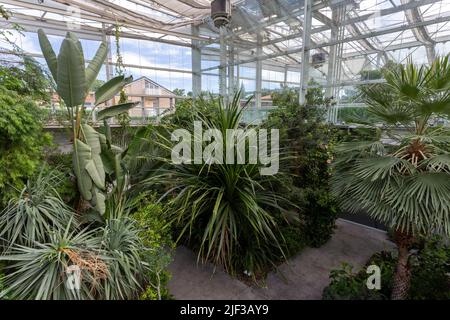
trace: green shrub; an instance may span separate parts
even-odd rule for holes
[[[146,250],[142,254],[149,267],[146,273],[148,284],[143,293],[141,294],[140,299],[145,300],[151,300],[172,299],[167,288],[167,284],[171,277],[170,273],[166,270],[172,259],[172,252],[175,248],[175,244],[172,240],[170,226],[164,218],[162,205],[156,203],[155,195],[146,199],[144,198],[136,211],[131,216],[136,222],[139,229],[139,235]]]
[[[324,289],[322,298],[325,300],[384,300],[389,298],[391,289],[390,284],[390,279],[392,278],[395,267],[395,259],[390,252],[383,252],[385,251],[375,254],[371,257],[365,267],[356,274],[352,272],[352,266],[347,263],[343,263],[341,269],[332,270],[330,274],[330,284]],[[367,287],[367,279],[369,275],[365,272],[368,265],[376,265],[380,267],[381,273],[381,290],[369,290]]]
[[[377,129],[375,128],[367,128],[357,127],[355,128],[342,128],[338,130],[336,130],[336,139],[337,143],[344,142],[354,142],[363,141],[371,139],[375,136],[377,135]]]
[[[17,196],[22,189],[27,178],[33,175],[42,162],[44,147],[49,146],[51,142],[51,136],[43,132],[43,127],[40,116],[40,111],[36,104],[27,97],[21,97],[16,92],[8,90],[0,85],[0,167],[3,168],[0,172],[0,188],[2,191],[0,194],[0,209],[4,207],[10,198]]]
[[[443,242],[440,238],[436,237],[430,240],[425,242],[423,248],[419,250],[418,254],[411,258],[412,272],[411,286],[409,292],[410,299],[416,299],[420,300],[425,299],[441,299],[446,300],[450,299],[450,247]]]
[[[449,277],[450,267],[450,247],[443,242],[438,236],[433,238],[423,241],[422,245],[410,259],[411,269],[411,286],[408,295],[408,299],[415,300],[419,300],[430,299],[434,300],[439,299],[445,300],[450,299],[450,281]],[[366,272],[366,267],[357,273],[353,273],[350,265],[344,263],[341,269],[331,271],[330,275],[331,283],[324,289],[322,298],[328,300],[341,300],[390,299],[392,288],[392,281],[398,259],[394,253],[383,251],[372,256],[366,265],[377,265],[381,271],[381,290],[371,290],[367,289],[366,282],[369,275]]]
[[[171,274],[166,270],[162,270],[161,272],[157,273],[156,272],[152,273],[153,277],[149,279],[152,284],[147,286],[144,292],[140,294],[139,300],[172,300],[173,296],[169,292],[168,287],[167,289],[167,284],[171,278]]]
[[[211,95],[203,94],[195,99],[190,98],[186,99],[181,99],[177,100],[175,112],[167,115],[163,116],[161,120],[161,124],[167,125],[180,128],[189,129],[193,128],[193,121],[198,119],[198,115],[201,114],[205,118],[209,119],[214,117],[215,108],[218,104],[218,100]]]
[[[282,247],[285,257],[281,256],[279,257],[279,261],[282,262],[287,258],[293,257],[308,245],[307,241],[305,238],[305,234],[304,229],[299,223],[291,222],[287,222],[281,218],[277,222],[280,232],[283,236],[284,241],[281,242]]]
[[[73,207],[77,206],[75,205],[79,197],[78,189],[76,183],[76,179],[73,173],[72,166],[72,153],[62,153],[55,151],[46,156],[46,161],[51,170],[57,172],[62,178],[59,184],[55,186],[57,193],[65,203]]]
[[[306,105],[299,105],[297,90],[286,88],[284,90],[273,94],[274,104],[279,105],[278,109],[271,112],[267,120],[263,125],[268,128],[278,128],[280,132],[280,147],[289,157],[289,166],[291,177],[283,180],[277,185],[279,192],[286,195],[290,201],[297,206],[291,209],[298,212],[298,219],[301,223],[302,237],[297,237],[311,246],[319,246],[323,244],[331,237],[338,213],[338,208],[329,191],[330,169],[329,164],[333,157],[333,145],[336,137],[336,132],[331,126],[324,122],[324,115],[327,109],[331,104],[331,100],[324,97],[321,89],[309,89],[306,98]]]
[[[335,225],[335,221],[337,218],[339,211],[335,200],[326,189],[304,189],[306,196],[306,204],[302,215],[303,223],[303,230],[306,242],[310,246],[315,247],[319,247],[327,242],[331,237],[334,231]]]
[[[51,81],[37,61],[30,57],[24,56],[22,66],[12,65],[0,65],[0,83],[8,90],[13,91],[22,96],[27,96],[35,100],[50,103],[50,96],[49,89],[51,85]]]

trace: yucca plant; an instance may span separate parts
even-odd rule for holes
[[[159,146],[168,153],[169,157],[155,159],[165,163],[153,171],[151,176],[142,183],[148,187],[162,186],[167,191],[162,198],[169,201],[168,218],[179,227],[179,239],[188,239],[199,252],[199,259],[211,261],[222,266],[232,274],[245,271],[253,275],[266,271],[268,266],[283,254],[280,243],[284,240],[277,229],[276,216],[281,214],[284,198],[273,192],[271,186],[274,176],[261,176],[258,164],[209,164],[203,160],[203,164],[173,164],[169,154],[174,142],[159,134]],[[210,112],[197,112],[191,119],[201,121],[207,129],[218,129],[225,137],[227,129],[239,129],[242,113],[239,93],[229,104],[223,105],[222,100],[209,100],[203,99],[195,101],[196,110],[209,110]],[[185,119],[182,124],[193,127]],[[209,104],[202,107],[198,104]]]
[[[148,266],[144,259],[143,253],[149,249],[144,247],[139,236],[139,230],[132,219],[125,217],[118,219],[108,219],[103,227],[90,230],[86,229],[81,230],[73,226],[71,222],[63,229],[56,229],[49,231],[46,242],[36,242],[31,245],[12,245],[6,254],[0,256],[0,260],[8,263],[6,268],[7,274],[3,280],[4,289],[0,293],[0,299],[5,296],[17,299],[50,299],[55,300],[94,299],[117,300],[136,299],[150,280],[145,278],[148,270]],[[75,267],[79,271],[78,278],[78,288],[74,281],[70,285],[70,269]]]
[[[41,243],[36,242],[33,246],[14,245],[7,254],[0,256],[0,261],[5,261],[9,263],[6,269],[8,272],[4,279],[4,290],[0,292],[0,298],[7,296],[14,299],[58,300],[95,299],[101,291],[101,280],[108,276],[108,271],[105,259],[100,256],[101,243],[100,239],[96,234],[96,230],[90,231],[74,230],[70,222],[65,229],[55,229],[48,235],[48,241]],[[76,266],[79,271],[79,287],[72,281],[72,287],[68,284],[70,280],[68,272],[70,266]]]
[[[84,116],[84,102],[98,75],[107,55],[108,49],[106,42],[102,42],[93,58],[86,67],[82,46],[80,42],[74,33],[68,32],[61,46],[57,57],[45,33],[40,29],[38,33],[40,46],[51,74],[56,84],[56,91],[63,100],[68,112],[68,117],[71,123],[73,139],[73,166],[79,190],[83,199],[91,202],[92,207],[102,215],[105,211],[105,194],[106,188],[105,181],[107,173],[116,173],[116,178],[121,175],[115,171],[118,167],[115,163],[120,162],[121,149],[111,145],[111,137],[107,119],[118,115],[134,107],[137,103],[125,103],[109,107],[100,111],[97,116],[97,120],[103,120],[106,127],[106,136],[99,133],[86,123],[88,119]],[[95,91],[95,107],[102,105],[113,98],[128,83],[132,81],[132,77],[125,77],[121,75],[110,80]]]
[[[53,170],[45,170],[45,168],[40,171],[37,177],[28,181],[18,197],[10,200],[6,208],[0,212],[0,240],[3,244],[3,251],[7,251],[9,247],[16,245],[22,245],[33,246],[36,242],[45,243],[53,230],[64,230],[75,213],[65,204],[58,194],[55,188],[61,183],[62,176]]]
[[[411,276],[408,261],[410,245],[417,236],[432,233],[450,234],[450,130],[445,127],[431,125],[431,120],[437,117],[450,115],[450,65],[448,56],[436,59],[430,66],[416,66],[411,61],[406,65],[385,73],[386,84],[362,88],[364,98],[369,112],[378,118],[384,125],[377,128],[378,135],[374,141],[344,143],[337,148],[339,156],[335,164],[335,172],[333,180],[333,189],[343,208],[351,212],[365,211],[372,217],[384,223],[395,232],[395,239],[398,249],[398,262],[393,283],[392,299],[404,299],[407,295]]]
[[[136,299],[142,290],[147,279],[143,279],[147,270],[147,265],[143,260],[143,253],[151,248],[145,248],[139,236],[139,230],[134,221],[128,217],[122,217],[117,219],[108,219],[105,226],[102,230],[102,241],[103,249],[107,258],[108,269],[109,273],[108,278],[103,280],[104,299],[113,300]]]

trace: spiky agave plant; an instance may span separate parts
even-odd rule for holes
[[[392,299],[403,299],[407,297],[411,276],[408,261],[410,245],[418,235],[433,233],[450,233],[450,132],[446,127],[430,126],[430,120],[437,116],[450,116],[450,65],[448,56],[436,59],[430,66],[416,66],[412,62],[386,73],[386,84],[362,88],[368,111],[380,119],[384,126],[377,128],[379,134],[374,141],[344,143],[337,148],[339,156],[335,164],[335,172],[333,180],[333,189],[343,208],[352,212],[365,211],[372,217],[384,223],[395,231],[395,241],[398,247],[398,262],[393,282]]]
[[[10,248],[8,252],[0,257],[0,261],[9,262],[6,268],[7,274],[4,279],[4,290],[0,292],[0,298],[5,296],[17,299],[49,299],[53,300],[94,299],[116,300],[133,299],[137,298],[147,283],[145,277],[147,266],[142,253],[149,249],[143,247],[137,228],[132,220],[126,216],[116,219],[108,219],[104,227],[91,230],[82,230],[72,227],[70,222],[65,229],[56,229],[49,234],[47,241],[42,243],[36,242],[31,246],[15,245]]]
[[[139,236],[139,231],[133,219],[125,216],[118,218],[111,218],[107,220],[105,225],[102,229],[102,245],[108,267],[108,278],[104,279],[103,284],[103,290],[104,294],[102,298],[109,300],[115,300],[136,299],[144,287],[146,279],[143,278],[147,270],[147,264],[144,262],[142,253],[150,249],[144,247]]]
[[[6,208],[0,212],[0,238],[3,243],[3,251],[16,244],[31,246],[38,242],[44,243],[48,240],[50,233],[54,230],[64,230],[75,213],[65,204],[58,194],[55,188],[62,182],[63,177],[54,170],[48,170],[44,168],[40,172],[35,178],[29,180],[17,198],[10,200]],[[72,227],[76,224],[72,222]]]
[[[107,266],[100,254],[101,240],[95,235],[96,231],[78,230],[73,230],[70,222],[65,229],[55,229],[49,236],[45,243],[36,243],[32,246],[15,245],[9,250],[8,254],[0,256],[0,261],[5,261],[9,263],[6,269],[8,272],[4,279],[5,288],[0,294],[0,298],[6,296],[16,299],[57,300],[88,299],[94,299],[100,290],[99,285],[102,279],[106,278],[108,274]],[[76,278],[70,279],[71,271]]]
[[[230,273],[248,271],[254,274],[265,270],[269,264],[283,256],[280,244],[283,240],[282,236],[277,230],[276,215],[280,215],[281,205],[286,200],[274,192],[270,186],[275,176],[260,176],[259,165],[246,163],[240,164],[210,164],[204,161],[200,164],[173,164],[170,158],[170,151],[174,145],[171,140],[160,135],[160,147],[168,151],[169,157],[158,159],[166,163],[153,172],[152,176],[143,182],[147,187],[163,186],[168,189],[163,197],[169,200],[169,220],[180,227],[179,240],[186,237],[194,247],[199,249],[199,259],[208,260],[222,266]],[[239,92],[230,103],[224,106],[221,100],[195,100],[195,109],[199,103],[210,104],[196,110],[212,110],[206,114],[197,112],[192,119],[200,121],[206,128],[219,130],[225,138],[228,129],[238,129],[242,115],[241,102]],[[241,128],[245,133],[248,128]],[[223,150],[227,149],[224,141]]]

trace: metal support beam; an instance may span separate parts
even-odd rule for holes
[[[202,88],[201,89],[202,84],[201,73],[201,51],[198,40],[192,40],[192,51],[191,55],[192,63],[192,87],[193,97],[197,97],[200,95]],[[199,31],[199,26],[192,26],[192,31],[194,35],[198,35]]]
[[[142,124],[145,124],[146,120],[145,103],[145,98],[143,97],[141,97],[141,112],[142,120],[141,118]]]
[[[348,37],[334,41],[330,41],[310,46],[310,49],[317,49],[330,46],[341,43],[356,41],[362,39],[375,37],[391,33],[399,32],[410,29],[416,27],[436,24],[450,21],[450,16],[441,16],[436,18],[422,21],[413,24],[403,25],[382,30],[378,31],[374,31],[355,36]],[[288,54],[292,54],[304,51],[302,46],[298,48],[288,49],[283,51],[283,52],[265,55],[259,58],[254,58],[238,61],[234,64],[244,64],[254,62],[258,60],[266,60],[274,58]],[[201,70],[205,72],[216,69],[216,67],[212,67]]]
[[[182,32],[178,32],[170,29],[176,29],[177,25],[165,25],[157,27],[156,25],[157,21],[153,24],[149,23],[150,19],[143,15],[125,9],[116,11],[110,10],[106,10],[103,8],[107,7],[111,9],[112,6],[118,6],[110,2],[102,4],[102,8],[98,7],[93,7],[88,4],[83,2],[80,0],[53,0],[60,3],[56,6],[50,2],[44,2],[39,4],[35,1],[17,0],[3,0],[2,3],[9,4],[20,7],[36,10],[40,10],[63,15],[63,16],[67,15],[66,4],[77,5],[81,10],[81,15],[84,19],[89,20],[85,25],[89,25],[89,22],[97,22],[111,24],[117,23],[117,14],[121,14],[120,24],[128,28],[148,32],[153,32],[159,34],[169,35],[183,39],[195,39],[203,41],[211,41],[211,37],[195,37],[191,34]],[[125,17],[132,14],[135,17]]]
[[[307,84],[309,80],[309,65],[311,36],[312,16],[312,11],[311,0],[304,0],[304,11],[303,34],[303,44],[301,54],[301,68],[300,81],[299,104],[305,104],[305,99],[307,87]]]
[[[229,59],[228,70],[228,85],[229,83],[228,95],[229,95],[231,99],[232,97],[235,93],[236,89],[235,79],[235,75],[234,68],[235,70],[234,61],[234,46],[232,42],[229,46],[228,59]]]
[[[336,55],[337,45],[332,45],[329,50],[328,63],[328,67],[326,97],[333,97],[333,85],[335,81],[335,71]],[[330,41],[336,41],[338,36],[338,15],[337,8],[332,8],[332,12],[331,33]]]
[[[106,76],[106,81],[112,80],[113,76],[112,60],[111,43],[110,38],[111,37],[106,34],[107,27],[103,22],[102,27],[102,41],[106,43],[108,48],[107,54],[107,58],[104,64],[105,64]],[[105,102],[105,107],[108,107],[115,103],[111,103],[112,100],[109,100]],[[109,118],[107,121],[110,123],[115,120],[113,119],[115,118]]]
[[[240,65],[235,65],[236,67],[236,80],[235,80],[237,85],[237,89],[240,90],[241,88],[241,82],[240,69]],[[239,54],[236,54],[235,60],[239,60]],[[231,63],[230,65],[232,65]]]
[[[153,102],[153,107],[155,111],[156,117],[158,117],[160,113],[160,99],[158,96]]]
[[[262,35],[260,31],[257,35],[257,40],[258,44],[256,50],[256,55],[258,59],[256,65],[256,77],[255,98],[255,107],[257,108],[261,108],[261,103],[262,75],[262,60],[259,59],[262,55],[262,45],[261,47],[262,39]]]
[[[428,61],[431,64],[434,60],[436,56],[435,49],[435,43],[428,33],[426,27],[420,26],[411,30],[417,40],[423,43],[426,49]],[[405,15],[409,23],[413,23],[422,21],[421,15],[417,7],[405,10]],[[410,0],[401,0],[401,4],[407,4],[411,2]]]
[[[283,86],[286,87],[287,87],[288,79],[288,68],[289,67],[285,66],[284,71],[284,77]]]
[[[227,56],[226,35],[226,28],[227,27],[223,26],[220,29],[220,56],[219,77],[219,94],[225,99],[227,95],[227,78],[226,80],[227,72]]]
[[[440,0],[421,0],[419,1],[410,1],[409,3],[383,9],[377,12],[377,16],[381,17],[410,9],[432,4],[442,1]],[[274,18],[262,23],[258,24],[259,27],[264,28],[287,20],[292,16],[299,15],[301,12],[301,8],[297,4],[296,7],[292,7],[291,16],[287,16]],[[354,17],[348,18],[341,22],[342,25],[349,25],[368,20],[373,18],[374,13],[369,13],[363,14]],[[273,44],[301,37],[301,32],[297,33],[294,33],[288,36],[275,39],[263,42],[263,47]],[[236,36],[242,35],[248,33],[254,32],[257,27],[256,25],[251,28],[243,28],[240,30],[234,30],[233,35]],[[324,32],[330,29],[330,26],[324,24],[324,26],[313,28],[312,34]],[[327,1],[322,1],[312,6],[314,12],[329,5]],[[202,46],[207,46],[220,41],[216,38],[215,40],[207,41]],[[348,1],[342,1],[340,5],[352,4],[353,0]],[[410,29],[406,27],[405,29]]]

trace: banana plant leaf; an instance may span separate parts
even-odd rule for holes
[[[113,98],[124,86],[132,81],[132,76],[128,77],[126,77],[122,75],[121,75],[114,78],[113,78],[104,84],[99,88],[97,90],[95,93],[96,100],[94,105],[98,105]]]
[[[108,108],[102,110],[98,112],[97,117],[98,120],[102,120],[113,117],[125,112],[139,104],[138,102],[129,102],[131,103],[126,103],[112,106]]]
[[[102,144],[102,151],[101,156],[105,172],[106,173],[109,175],[113,174],[114,172],[114,155],[112,151],[105,145]]]
[[[46,35],[42,29],[38,29],[38,37],[40,46],[45,59],[49,69],[55,82],[57,82],[57,57]]]
[[[94,57],[90,62],[87,68],[86,69],[86,88],[87,92],[90,90],[93,84],[99,73],[104,61],[105,61],[106,57],[107,57],[108,47],[106,43],[102,42],[99,47]]]
[[[83,198],[88,201],[92,200],[92,195],[91,191],[93,184],[91,178],[85,168],[89,160],[92,160],[91,155],[91,147],[78,139],[77,138],[74,142],[73,163],[73,167],[75,175],[77,179],[78,188]]]
[[[77,44],[69,38],[63,40],[57,62],[58,67],[57,70],[57,91],[60,96],[68,107],[72,108],[75,106],[84,104],[85,92],[85,64],[83,55],[80,51]]]
[[[68,31],[66,34],[66,38],[71,39],[77,46],[77,47],[83,56],[84,57],[83,51],[81,43],[75,33]]]
[[[102,215],[105,213],[106,209],[105,200],[106,198],[104,194],[99,189],[94,186],[93,185],[92,193],[93,197],[92,198],[92,202],[91,202],[94,207],[94,209]]]
[[[116,177],[116,188],[120,191],[118,192],[123,192],[125,188],[126,180],[125,174],[122,167],[122,158],[120,154],[116,154],[114,158],[115,159],[114,166],[115,173]]]
[[[95,131],[96,130],[87,124],[83,124],[82,127],[83,134],[87,143],[91,149],[91,159],[86,162],[85,169],[89,174],[96,187],[102,190],[106,189],[105,188],[105,172],[101,156],[101,139],[99,133]]]

